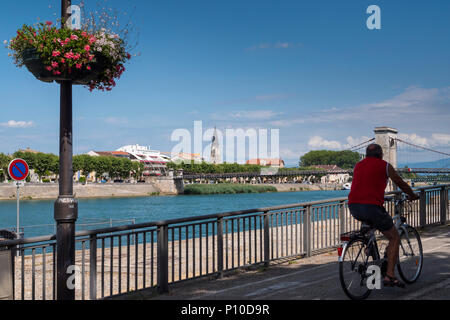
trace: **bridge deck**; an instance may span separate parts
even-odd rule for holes
[[[178,300],[215,299],[253,300],[304,299],[346,299],[339,282],[337,258],[336,252],[330,252],[312,257],[288,262],[289,261],[273,264],[267,270],[257,269],[244,272],[240,271],[217,280],[202,279],[173,285],[169,294],[158,295],[152,290],[147,290],[114,298],[117,299],[174,299]],[[374,291],[368,299],[450,299],[450,225],[431,227],[421,232],[424,250],[424,265],[421,276],[418,282],[412,285],[408,285],[406,289],[394,288],[388,288]]]

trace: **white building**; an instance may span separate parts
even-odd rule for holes
[[[123,146],[115,151],[128,153],[132,161],[139,161],[145,165],[145,170],[144,175],[159,175],[164,174],[167,170],[167,163],[172,161],[169,156],[163,154],[159,151],[155,150],[151,150],[150,147],[143,146],[137,145],[131,145]]]

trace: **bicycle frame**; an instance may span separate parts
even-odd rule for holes
[[[403,205],[406,200],[405,198],[395,200],[395,213],[392,219],[393,219],[394,225],[400,235],[403,230],[407,238],[408,245],[410,243],[408,233],[406,228],[410,226],[406,223],[406,219],[402,216],[403,212]],[[367,242],[364,247],[362,247],[358,253],[357,258],[360,256],[362,248],[367,248],[369,250],[369,254],[366,258],[366,264],[369,256],[372,256],[374,261],[380,260],[381,259],[375,233],[376,229],[370,229],[368,237]],[[341,243],[341,247],[339,256],[338,261],[341,262],[343,261],[343,253],[346,251],[349,241],[344,241]],[[404,250],[402,243],[400,243],[401,250]]]

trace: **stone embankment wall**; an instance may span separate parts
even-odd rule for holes
[[[159,195],[174,195],[182,193],[183,189],[179,182],[173,179],[156,178],[146,183],[133,184],[127,183],[88,184],[84,185],[77,183],[74,184],[74,193],[77,198],[98,198],[121,197],[133,197]],[[59,188],[58,184],[37,184],[27,183],[25,186],[20,188],[20,197],[25,200],[38,199],[56,199],[58,196]],[[0,200],[11,200],[16,198],[16,186],[11,183],[0,184]]]

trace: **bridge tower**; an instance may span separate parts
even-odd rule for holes
[[[383,155],[383,159],[388,162],[397,170],[397,142],[396,137],[397,139],[398,130],[393,128],[387,127],[377,127],[374,129],[375,135],[375,143],[380,145],[382,147],[384,156]]]

